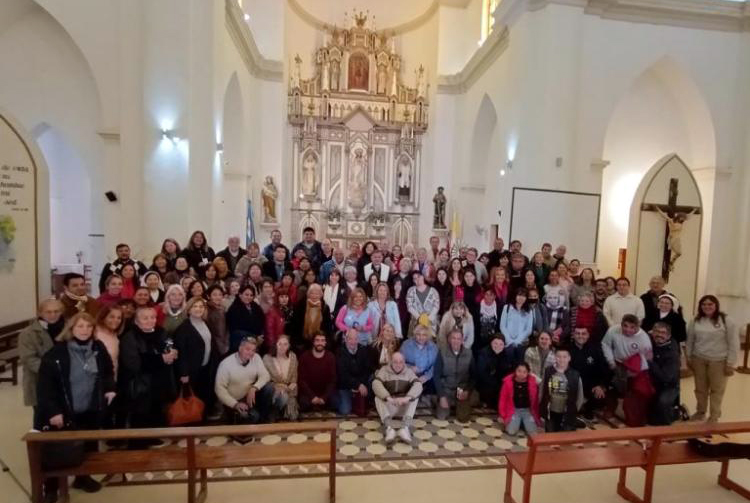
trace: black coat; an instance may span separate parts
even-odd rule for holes
[[[202,275],[208,265],[212,262],[216,255],[213,249],[207,246],[205,249],[191,248],[182,249],[181,256],[185,257],[187,261],[194,271]]]
[[[150,409],[153,403],[157,402],[165,404],[174,399],[176,392],[176,385],[172,366],[165,363],[162,356],[166,348],[167,337],[161,327],[156,327],[155,332],[145,333],[135,326],[120,338],[120,363],[118,369],[118,385],[125,404],[131,412],[141,413]],[[133,393],[141,386],[146,390],[137,394]]]
[[[302,299],[296,306],[293,311],[292,321],[290,327],[290,334],[292,345],[297,351],[303,351],[311,348],[312,341],[304,340],[303,336],[304,322],[306,314],[307,303],[306,299]],[[330,345],[334,331],[334,325],[332,316],[329,308],[325,302],[321,300],[321,317],[322,317],[320,329],[326,336]],[[340,287],[339,292],[343,291]]]
[[[271,279],[276,282],[280,282],[282,277],[282,276],[278,274],[276,268],[276,264],[273,260],[269,260],[261,266],[263,276],[267,277]],[[284,261],[284,269],[282,274],[288,272],[292,272],[293,270],[290,261]]]
[[[252,302],[249,308],[243,303],[238,295],[227,311],[226,316],[227,329],[230,333],[234,331],[242,331],[256,336],[265,334],[265,314],[259,304]]]
[[[675,312],[673,309],[665,318],[660,318],[658,309],[649,313],[648,311],[642,323],[642,329],[647,332],[650,331],[655,323],[660,321],[668,324],[671,328],[672,339],[679,343],[686,342],[686,323],[681,313]]]
[[[506,350],[496,354],[489,345],[480,350],[477,358],[476,373],[476,385],[482,399],[487,402],[492,406],[496,405],[501,387],[503,378],[514,371],[514,362]]]
[[[370,352],[369,348],[359,345],[355,354],[350,353],[346,346],[342,345],[339,349],[336,356],[337,372],[337,388],[343,390],[351,390],[356,389],[360,384],[368,385],[372,373]]]
[[[39,370],[37,386],[37,402],[38,412],[36,416],[40,424],[35,424],[34,427],[41,430],[45,426],[49,426],[49,419],[61,413],[65,423],[73,422],[74,416],[70,378],[70,358],[67,343],[58,343],[43,356]],[[106,406],[105,393],[115,391],[116,387],[114,377],[113,364],[110,356],[104,345],[100,341],[94,340],[92,349],[94,350],[98,369],[98,375],[91,403],[93,411],[98,413],[100,425],[104,417]]]
[[[177,328],[173,334],[176,348],[179,353],[179,357],[176,362],[176,369],[178,377],[188,376],[192,376],[198,373],[203,366],[202,364],[205,352],[205,344],[203,339],[198,331],[189,319],[185,319]],[[207,365],[209,365],[215,360],[217,352],[215,347],[209,348],[210,354]],[[211,341],[211,346],[214,346],[212,334]]]
[[[670,339],[668,344],[661,345],[653,344],[653,358],[649,365],[649,371],[652,382],[657,391],[671,388],[675,389],[679,389],[680,377],[680,364],[681,366],[679,346],[675,339]]]
[[[584,388],[583,390],[585,397],[590,398],[593,387],[600,386],[606,390],[610,383],[612,378],[612,372],[604,356],[601,344],[590,339],[583,347],[579,347],[574,343],[570,343],[569,348],[571,357],[570,366],[579,373]]]

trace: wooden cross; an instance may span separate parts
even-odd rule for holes
[[[673,219],[677,213],[691,214],[690,213],[697,215],[701,213],[700,207],[690,206],[681,206],[677,204],[679,179],[675,178],[670,178],[668,204],[664,205],[660,204],[642,203],[641,211],[654,211],[660,210]],[[665,228],[662,269],[662,276],[667,283],[669,279],[671,260],[671,252],[668,242],[670,230],[668,222],[665,222]]]

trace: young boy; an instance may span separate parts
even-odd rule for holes
[[[540,406],[540,414],[545,420],[545,431],[549,432],[564,431],[575,431],[578,411],[583,403],[583,387],[578,372],[570,367],[571,356],[569,350],[565,347],[560,347],[555,354],[555,364],[545,370],[542,386],[542,396]]]

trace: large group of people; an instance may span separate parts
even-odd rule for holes
[[[666,290],[663,278],[653,277],[648,292],[636,297],[627,278],[597,278],[593,270],[566,256],[566,247],[546,245],[526,257],[520,241],[511,242],[508,250],[499,237],[487,254],[473,248],[445,249],[434,235],[425,248],[381,242],[351,243],[347,250],[317,239],[313,228],[305,228],[302,240],[291,248],[283,244],[281,231],[273,230],[270,244],[241,247],[239,238],[231,236],[225,248],[216,254],[201,231],[194,232],[183,249],[175,239],[166,239],[149,266],[133,258],[126,243],[116,246],[117,258],[101,270],[98,298],[89,297],[84,276],[67,273],[62,295],[41,302],[37,317],[19,337],[26,405],[33,406],[35,429],[154,427],[166,425],[165,410],[185,385],[205,404],[204,422],[251,423],[297,419],[302,412],[317,410],[365,416],[373,406],[383,423],[386,442],[411,442],[411,423],[418,406],[433,407],[436,417],[466,420],[480,404],[495,410],[507,433],[572,430],[599,415],[612,415],[621,398],[626,425],[669,424],[678,417],[681,352],[694,373],[697,405],[693,420],[718,421],[726,382],[738,360],[738,331],[712,294],[700,298],[696,315],[686,324],[678,299]],[[74,486],[92,491],[98,488],[94,480],[80,477]],[[131,441],[130,448],[148,447]]]

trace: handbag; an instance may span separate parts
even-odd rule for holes
[[[195,396],[190,385],[186,384],[181,387],[180,393],[176,400],[167,408],[167,422],[169,426],[177,426],[194,423],[199,423],[203,420],[204,404],[202,400]]]
[[[42,466],[44,470],[57,470],[76,467],[82,464],[85,456],[85,442],[80,440],[73,441],[47,442],[43,444],[41,451]],[[75,430],[70,420],[60,431],[70,431]],[[50,431],[50,427],[45,427],[42,431]]]

